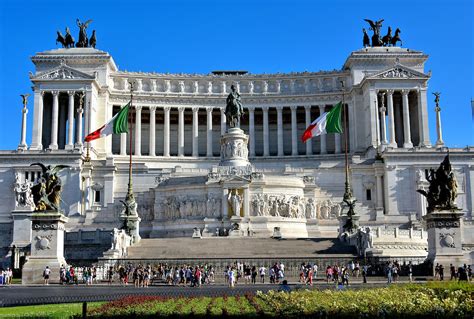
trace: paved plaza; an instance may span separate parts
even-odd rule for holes
[[[132,285],[124,286],[116,284],[111,285],[105,284],[98,284],[93,286],[75,285],[66,286],[58,285],[51,285],[47,286],[39,285],[21,286],[23,285],[0,286],[0,307],[26,305],[53,303],[62,303],[102,301],[106,301],[113,300],[128,296],[137,295],[176,297],[184,296],[187,297],[237,295],[243,296],[248,293],[254,294],[258,291],[265,292],[271,290],[278,290],[281,286],[277,284],[257,284],[253,285],[237,284],[234,288],[230,288],[226,285],[220,284],[204,285],[198,288],[197,287],[169,286],[165,284],[159,284],[153,285],[147,288],[137,288]],[[354,289],[381,287],[387,286],[386,279],[382,277],[369,277],[367,285],[362,283],[362,278],[355,279],[348,287],[342,289]],[[313,286],[305,285],[295,282],[290,282],[289,285],[293,290],[302,289],[341,289],[333,283],[327,284],[323,279],[319,279]],[[423,277],[415,278],[417,283],[422,283],[426,282],[427,278]],[[407,278],[403,278],[398,283],[407,283]]]

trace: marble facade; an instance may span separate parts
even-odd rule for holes
[[[37,168],[28,166],[34,162],[69,165],[73,168],[60,174],[64,184],[63,208],[70,221],[65,225],[67,231],[120,228],[121,203],[127,191],[129,153],[134,153],[133,177],[139,215],[141,237],[191,237],[196,227],[203,231],[203,236],[213,236],[238,221],[242,236],[271,237],[278,226],[283,237],[336,237],[338,233],[338,215],[345,213],[341,203],[344,190],[344,144],[348,143],[351,181],[362,225],[391,230],[422,229],[422,218],[426,213],[425,200],[415,189],[426,187],[423,170],[438,166],[446,151],[442,143],[432,143],[428,126],[428,81],[432,75],[423,69],[428,56],[422,52],[398,47],[362,49],[352,52],[339,70],[277,74],[227,73],[193,74],[170,74],[120,71],[109,53],[91,48],[59,49],[37,53],[32,58],[36,71],[30,75],[34,91],[33,116],[30,145],[26,145],[23,134],[18,150],[0,152],[0,225],[14,230],[15,210],[19,203],[12,190],[16,180],[34,183],[39,174]],[[462,208],[465,233],[473,230],[474,181],[473,148],[449,148],[459,185],[458,206]],[[310,122],[344,98],[347,107],[348,139],[338,134],[323,135],[303,144],[299,138]],[[127,134],[110,136],[84,145],[83,138],[109,120],[129,99],[129,81],[136,82],[132,115],[134,121],[133,144],[130,150]],[[223,108],[232,83],[236,85],[247,113],[241,124],[242,132],[228,130]],[[12,244],[11,231],[2,237],[3,251],[7,251]],[[233,133],[240,135],[238,144],[226,143],[226,136]],[[90,146],[91,163],[83,164],[85,146]],[[470,252],[473,237],[466,235],[463,244]],[[345,83],[344,93],[340,81]]]

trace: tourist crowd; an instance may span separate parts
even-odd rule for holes
[[[154,283],[159,282],[172,286],[181,286],[198,287],[216,282],[216,276],[230,287],[240,284],[254,284],[261,283],[280,284],[286,279],[285,272],[285,265],[281,262],[277,262],[269,267],[262,265],[243,263],[237,261],[232,264],[226,266],[216,274],[216,268],[208,264],[191,264],[171,265],[164,263],[152,265],[146,265],[129,263],[123,265],[103,267],[83,267],[61,266],[59,274],[60,283],[64,285],[73,284],[81,284],[90,285],[105,281],[109,284],[118,283],[122,285],[133,285],[137,287],[147,287]],[[361,264],[357,261],[352,261],[346,264],[327,265],[321,274],[327,283],[333,283],[339,285],[347,285],[355,278],[362,277],[362,282],[367,283],[367,276],[384,276],[389,284],[399,281],[400,276],[407,276],[409,281],[413,282],[413,266],[411,262],[401,264],[396,260],[382,263],[372,264],[365,263]],[[319,267],[317,263],[302,263],[299,268],[299,283],[312,286],[319,274]],[[470,281],[472,277],[471,266],[465,265],[457,268],[451,264],[450,268],[451,280]],[[7,284],[11,283],[12,274],[10,269],[0,272],[0,284]],[[444,266],[437,264],[435,268],[435,279],[444,280]],[[49,278],[53,275],[47,266],[43,273],[44,283],[49,285]],[[292,267],[289,278],[295,278],[297,267]]]
[[[452,264],[450,264],[450,280],[469,281],[471,280],[472,276],[472,269],[470,265],[469,266],[465,264],[464,265],[457,268]],[[435,279],[442,281],[444,280],[444,266],[437,263],[435,267],[435,273],[434,275]]]
[[[5,269],[0,269],[0,285],[9,285],[12,283],[13,273],[11,269],[9,268]]]

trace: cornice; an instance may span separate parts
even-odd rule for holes
[[[145,72],[137,72],[121,71],[113,72],[109,75],[113,78],[115,77],[126,78],[138,78],[172,80],[234,80],[238,81],[243,80],[249,81],[254,80],[260,81],[269,80],[288,80],[296,77],[301,79],[318,77],[339,76],[343,75],[346,76],[350,76],[349,72],[342,70],[334,70],[330,71],[307,72],[309,71],[300,72],[260,74],[253,74],[251,73],[235,75],[220,75],[210,74],[188,73],[167,73]]]
[[[342,95],[340,91],[336,92],[319,94],[293,95],[249,96],[242,95],[243,105],[263,105],[267,104],[274,105],[304,105],[308,104],[315,105],[322,102],[335,103],[342,99]],[[145,95],[135,94],[133,102],[154,105],[186,105],[193,106],[200,105],[204,106],[209,105],[217,105],[221,106],[225,105],[226,95],[220,95],[216,96],[208,95],[166,95],[162,94],[150,95]],[[109,97],[109,103],[126,103],[129,99],[129,94],[112,92]]]

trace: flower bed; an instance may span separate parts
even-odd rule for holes
[[[302,290],[289,293],[271,291],[267,293],[259,293],[252,295],[229,297],[172,298],[152,297],[130,297],[107,303],[91,311],[89,315],[93,317],[103,318],[108,317],[139,317],[139,318],[164,316],[169,317],[187,316],[210,317],[280,317],[345,318],[472,318],[474,314],[473,309],[474,287],[470,284],[463,285],[455,284],[435,284],[431,285],[399,285],[385,288],[363,289],[348,289],[340,291],[328,290]]]

